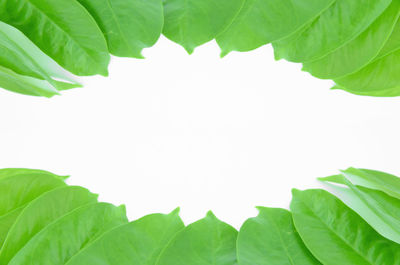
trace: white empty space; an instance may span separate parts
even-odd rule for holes
[[[72,90],[50,99],[29,97],[0,90],[0,167],[24,167],[45,169],[61,174],[72,175],[68,183],[84,186],[101,195],[99,199],[117,204],[126,204],[131,219],[155,212],[168,212],[180,205],[183,218],[187,223],[203,217],[208,209],[212,209],[219,218],[238,227],[246,218],[256,215],[255,205],[288,207],[291,196],[291,188],[303,188],[321,187],[315,179],[332,174],[349,166],[369,168],[400,174],[400,98],[385,99],[356,96],[340,91],[330,91],[331,81],[318,80],[301,71],[300,65],[274,60],[272,48],[268,46],[246,53],[232,53],[221,60],[216,43],[210,43],[199,48],[190,56],[179,46],[163,38],[156,46],[144,52],[145,60],[113,58],[110,67],[110,76],[80,78],[86,87]]]

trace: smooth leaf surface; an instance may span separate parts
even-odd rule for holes
[[[378,60],[383,57],[399,49],[400,49],[400,19],[396,24],[393,31],[385,45],[382,49],[378,55],[375,59],[376,60]]]
[[[188,53],[192,53],[196,47],[201,45],[213,39],[225,29],[230,23],[239,10],[244,0],[200,0],[164,0],[164,15],[165,17],[163,33],[169,39],[183,46]]]
[[[33,201],[23,210],[9,232],[6,240],[0,251],[0,264],[5,265],[26,245],[29,240],[51,223],[83,205],[97,203],[97,195],[91,193],[84,188],[72,186],[58,188],[44,194]]]
[[[15,221],[18,217],[24,208],[23,206],[22,206],[2,216],[0,216],[0,251],[10,229],[11,228]],[[0,259],[0,265],[1,263],[1,257]]]
[[[376,60],[370,64],[355,73],[342,78],[333,80],[343,89],[356,94],[376,96],[400,96],[400,66],[398,63],[400,59],[400,50],[396,50],[389,53],[378,60]]]
[[[0,179],[4,177],[12,177],[22,175],[47,175],[62,179],[62,180],[66,180],[69,176],[60,176],[55,174],[48,171],[35,169],[15,168],[3,168],[5,169],[0,169]]]
[[[156,264],[160,265],[233,265],[237,263],[236,258],[236,247],[237,231],[229,225],[220,221],[210,212],[209,212],[205,218],[190,225],[185,228],[175,236],[163,252],[159,260]]]
[[[120,207],[116,207],[110,204],[104,203],[96,203],[81,207],[73,211],[47,226],[37,234],[19,251],[9,263],[10,265],[33,264],[47,265],[66,264],[72,257],[80,252],[88,245],[103,234],[113,228],[128,222],[125,213],[125,209]]]
[[[238,13],[228,28],[217,37],[217,41],[222,50],[222,55],[225,55],[231,51],[249,51],[271,42],[281,39],[290,35],[309,22],[314,19],[322,12],[330,6],[336,0],[270,0],[266,1],[260,0],[245,0],[242,5]]]
[[[54,189],[60,187],[66,186],[65,182],[61,179],[57,177],[46,174],[26,174],[22,175],[17,175],[0,178],[0,192],[1,196],[0,205],[0,217],[13,211],[22,206],[26,206],[30,202],[38,197],[44,193]]]
[[[0,66],[0,87],[10,91],[26,95],[35,96],[51,97],[55,95],[59,94],[57,89],[52,86],[51,84],[46,81],[34,78],[27,76],[20,75],[6,68]]]
[[[63,72],[60,67],[34,45],[31,41],[15,28],[0,21],[0,65],[1,65],[19,74],[46,80],[51,84],[53,81],[53,76],[65,79],[69,79]],[[58,68],[58,71],[54,70]]]
[[[101,31],[95,21],[86,10],[86,9],[75,0],[4,0],[0,2],[0,16],[2,21],[19,29],[42,50],[62,66],[73,73],[79,75],[89,75],[100,74],[107,75],[107,67],[109,60],[109,56],[105,39]]]
[[[400,199],[400,178],[391,174],[374,170],[365,169],[349,168],[349,169],[341,171],[344,176],[351,181],[355,185],[361,186],[382,191],[395,198]]]
[[[161,0],[78,0],[93,16],[102,30],[107,40],[110,53],[117,56],[125,57],[144,58],[141,54],[142,49],[154,45],[158,39],[161,33],[163,25],[163,9]]]
[[[374,228],[378,232],[385,237],[400,244],[400,200],[390,196],[383,192],[366,188],[364,187],[354,185],[343,176],[342,175],[342,180],[337,183],[341,184],[343,183],[350,188],[345,188],[335,185],[331,185],[336,192],[335,193],[344,203],[356,212]],[[321,180],[333,183],[337,182],[328,178],[322,178]]]
[[[257,217],[248,219],[241,228],[238,236],[237,247],[238,265],[293,265],[322,264],[308,251],[294,227],[291,213],[285,209],[258,207],[259,213]]]
[[[313,21],[309,23],[295,34],[274,43],[275,53],[275,57],[278,59],[284,58],[293,62],[305,62],[318,59],[339,48],[352,40],[367,29],[386,9],[392,1],[390,0],[359,0],[355,1],[341,0],[336,0],[332,5]]]
[[[154,214],[146,216],[136,221],[123,225],[112,230],[105,234],[100,238],[69,261],[67,265],[85,265],[89,264],[114,265],[129,265],[133,264],[138,265],[155,265],[159,257],[161,252],[176,233],[183,229],[184,225],[179,216],[179,211],[176,210],[168,215],[160,214]]]
[[[294,190],[291,206],[292,213],[295,226],[305,244],[315,257],[320,260],[323,265],[335,265],[339,264],[344,265],[363,265],[400,264],[400,245],[397,244],[385,238],[379,234],[358,215],[337,198],[324,190],[308,190],[304,191]]]
[[[325,79],[332,79],[344,76],[352,73],[358,70],[373,60],[379,53],[387,41],[393,30],[399,17],[400,11],[400,5],[399,1],[393,1],[391,5],[386,10],[370,27],[355,39],[319,60],[303,63],[303,70],[311,73],[313,76]]]

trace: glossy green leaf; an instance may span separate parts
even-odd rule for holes
[[[395,198],[400,199],[400,178],[391,174],[383,172],[373,170],[365,169],[349,168],[349,169],[341,171],[344,176],[348,179],[354,184],[360,186],[366,187],[368,188],[382,191]]]
[[[368,65],[355,73],[342,78],[336,79],[334,80],[338,86],[337,88],[343,89],[352,93],[361,95],[378,96],[400,96],[400,64],[398,64],[400,57],[400,50],[395,50]]]
[[[15,28],[0,21],[0,64],[6,68],[8,68],[18,74],[25,75],[48,81],[52,85],[56,86],[56,82],[53,78],[55,77],[64,80],[71,80],[71,79],[62,68],[58,66],[55,62],[46,55],[23,34]],[[78,84],[70,84],[74,86]]]
[[[98,264],[105,265],[129,265],[133,264],[138,265],[155,265],[162,251],[176,233],[183,229],[184,225],[178,214],[178,209],[168,215],[160,214],[154,214],[146,216],[136,221],[123,225],[112,230],[105,234],[69,261],[67,265],[85,265],[90,264],[94,265]]]
[[[210,211],[205,218],[190,225],[185,228],[175,236],[163,252],[160,258],[156,264],[159,265],[233,265],[237,264],[236,257],[236,247],[237,231],[232,227],[227,224],[219,221]]]
[[[44,193],[59,187],[67,186],[66,185],[63,180],[57,177],[51,175],[45,174],[26,174],[22,175],[13,175],[6,177],[2,177],[0,180],[0,192],[1,196],[0,205],[0,217],[13,211],[22,206],[26,206],[30,202],[38,197]]]
[[[24,206],[21,206],[4,215],[0,216],[0,250],[5,240],[10,229],[24,208]],[[0,265],[1,263],[1,258],[0,260]]]
[[[305,244],[315,257],[320,260],[323,265],[335,265],[339,264],[344,265],[365,265],[400,264],[400,246],[377,233],[371,226],[342,202],[334,196],[323,190],[308,190],[304,191],[294,190],[291,206],[292,213],[295,226]]]
[[[400,14],[400,1],[393,1],[387,10],[364,32],[355,39],[319,60],[303,63],[303,70],[310,72],[313,76],[326,79],[332,79],[344,76],[352,73],[358,70],[373,60],[379,53],[391,34],[395,26]]]
[[[76,255],[92,242],[111,229],[128,222],[125,213],[125,208],[121,207],[116,207],[110,204],[104,203],[94,203],[77,209],[64,216],[47,226],[34,236],[13,258],[8,264],[10,265],[33,264],[48,265],[65,264],[75,255]]]
[[[237,248],[238,264],[241,265],[295,265],[320,264],[307,249],[301,239],[294,227],[291,213],[285,209],[258,207],[259,213],[257,217],[248,219],[241,228],[238,235]]]
[[[335,185],[331,185],[335,191],[335,194],[348,206],[356,212],[374,228],[377,232],[395,242],[400,243],[400,200],[390,196],[383,192],[366,188],[364,187],[354,185],[343,176],[341,180],[338,182],[329,178],[322,178],[321,180],[329,182],[342,184],[343,183],[350,188],[345,188]]]
[[[107,67],[109,60],[109,56],[105,39],[101,31],[94,20],[83,6],[82,6],[75,0],[4,0],[0,2],[0,16],[2,21],[19,29],[43,51],[62,66],[73,73],[79,75],[107,74]]]
[[[106,38],[108,43],[109,51],[116,56],[142,58],[141,52],[143,48],[153,46],[158,39],[161,33],[163,25],[163,10],[161,0],[78,0],[92,15],[96,19]]]
[[[60,176],[55,174],[48,171],[35,169],[15,168],[3,168],[5,169],[0,169],[0,179],[4,177],[11,177],[23,175],[47,175],[62,179],[62,180],[66,180],[69,176]]]
[[[241,7],[243,0],[221,0],[217,1],[213,0],[164,0],[164,15],[165,17],[163,33],[169,39],[183,46],[188,53],[192,53],[196,47],[214,39],[219,34],[228,26]]]
[[[59,94],[58,90],[46,81],[26,76],[20,75],[6,68],[0,66],[0,87],[10,91],[26,95],[34,96],[38,96],[51,97],[55,95]]]
[[[222,50],[222,56],[232,51],[247,51],[255,49],[265,44],[281,39],[290,35],[317,17],[322,12],[328,8],[335,0],[311,0],[306,1],[302,0],[245,0],[242,5],[240,11],[227,29],[217,37],[217,41]]]
[[[3,244],[4,240],[5,240],[9,230],[22,211],[27,205],[27,204],[41,195],[53,189],[64,186],[66,185],[62,179],[54,175],[42,172],[38,172],[29,174],[19,174],[15,171],[9,169],[6,171],[0,172],[0,192],[1,196],[0,201],[0,248]],[[8,171],[11,174],[5,175]]]
[[[58,188],[44,194],[33,201],[23,210],[9,232],[6,240],[0,251],[0,265],[6,265],[27,243],[27,242],[51,223],[83,205],[90,204],[97,202],[97,195],[91,193],[84,188],[72,186]]]
[[[400,20],[398,20],[395,26],[393,31],[385,45],[381,50],[377,57],[376,56],[375,60],[378,60],[383,57],[399,49],[400,49]]]
[[[392,1],[390,0],[359,0],[355,1],[341,0],[336,0],[332,5],[313,21],[309,23],[296,33],[286,38],[273,43],[275,50],[275,57],[278,59],[284,58],[290,61],[297,62],[305,62],[318,59],[336,50],[355,38],[367,29],[384,11]]]

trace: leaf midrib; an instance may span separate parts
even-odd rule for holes
[[[79,47],[79,49],[83,51],[92,62],[92,63],[97,64],[97,62],[88,52],[82,45],[80,45],[78,41],[71,35],[62,28],[57,22],[52,19],[41,9],[36,5],[29,0],[24,0],[37,10],[45,17],[46,17],[48,21],[49,21],[65,35],[74,42],[77,47]],[[95,21],[95,23],[97,26],[98,27],[97,23]],[[72,0],[74,1],[76,0]]]
[[[365,257],[356,249],[349,243],[340,235],[332,228],[321,219],[314,211],[314,210],[305,203],[302,200],[302,203],[306,208],[310,210],[314,217],[330,231],[338,238],[347,246],[351,249],[359,256],[369,264],[374,265],[372,262]]]

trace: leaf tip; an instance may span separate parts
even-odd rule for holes
[[[213,218],[213,219],[217,219],[217,218],[214,213],[210,210],[210,211],[207,212],[206,217]]]
[[[174,209],[170,214],[171,215],[179,215],[180,211],[180,207],[178,207]]]

